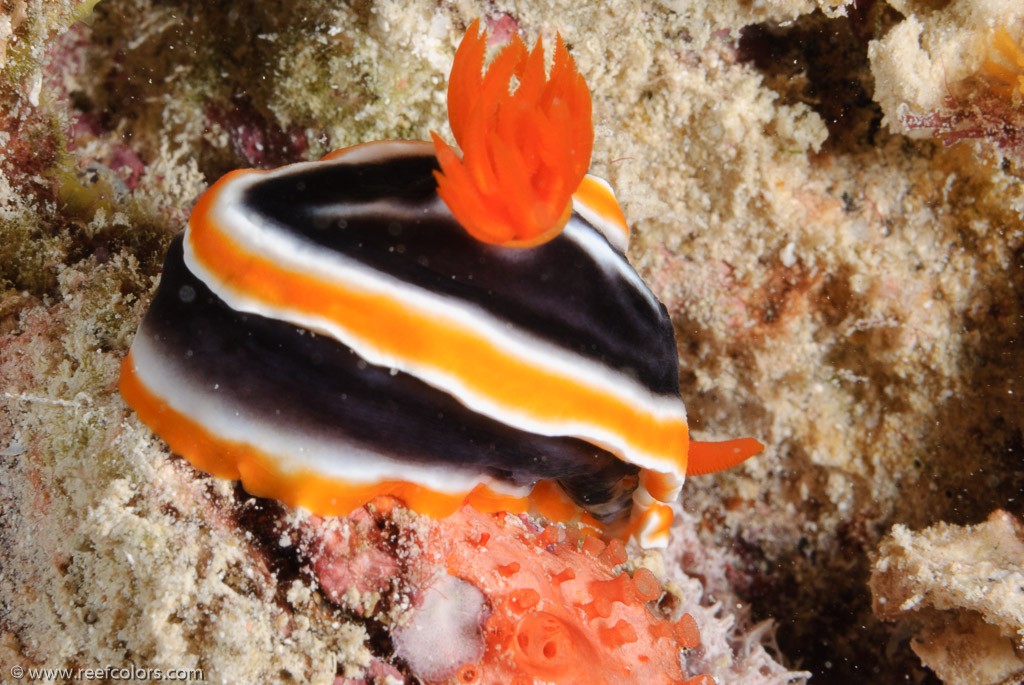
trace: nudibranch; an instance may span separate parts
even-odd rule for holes
[[[534,511],[553,520],[604,527],[650,546],[665,544],[674,502],[686,474],[710,472],[737,463],[762,448],[754,439],[702,444],[690,440],[679,388],[676,345],[668,313],[624,258],[629,228],[607,182],[587,175],[592,143],[590,94],[559,37],[548,78],[541,44],[529,52],[517,37],[483,70],[486,37],[473,23],[456,55],[449,87],[449,116],[462,158],[434,134],[434,143],[391,141],[364,144],[271,171],[239,170],[224,176],[199,199],[184,233],[171,242],[159,287],[122,367],[120,392],[147,425],[197,468],[222,478],[240,479],[246,491],[326,515],[345,515],[380,495],[392,495],[420,513],[443,518],[466,502],[483,511]]]

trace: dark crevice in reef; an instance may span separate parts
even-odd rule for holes
[[[247,532],[246,536],[275,578],[279,587],[283,588],[295,580],[306,580],[308,575],[303,572],[303,564],[295,553],[295,546],[282,547],[280,543],[283,534],[291,528],[285,521],[288,510],[277,500],[253,497],[244,491],[239,482],[235,482],[234,488],[237,504],[233,513],[240,530]]]
[[[803,16],[786,26],[770,23],[752,25],[742,29],[738,47],[738,59],[752,64],[763,73],[766,85],[779,93],[783,104],[805,103],[820,115],[828,128],[829,136],[824,145],[824,152],[847,152],[865,145],[873,145],[881,129],[882,112],[872,98],[873,84],[867,57],[868,42],[883,35],[900,17],[885,4],[869,0],[858,2],[847,17],[829,18],[819,11]]]
[[[276,592],[274,601],[288,612],[292,611],[286,595],[293,581],[298,580],[319,590],[319,582],[312,568],[311,553],[321,543],[315,540],[317,533],[302,522],[290,522],[288,508],[276,500],[254,497],[245,492],[239,482],[234,486],[236,503],[232,512],[233,518],[251,546],[253,553],[258,555],[270,572]],[[326,624],[338,621],[354,622],[362,626],[367,634],[366,647],[374,657],[395,667],[402,673],[406,684],[412,685],[420,682],[401,659],[395,657],[395,647],[390,634],[390,625],[380,617],[389,616],[395,603],[400,602],[409,589],[402,587],[401,580],[405,575],[400,567],[389,590],[383,592],[371,615],[363,615],[331,600],[320,590],[317,599],[320,610],[312,613],[322,615]],[[377,515],[373,521],[380,532],[379,543],[393,552],[400,546],[401,529],[387,515]],[[281,541],[286,534],[294,541],[283,547]],[[393,554],[399,561],[401,567],[402,555]]]
[[[775,573],[772,584],[753,585],[742,597],[752,605],[754,622],[772,617],[778,624],[777,640],[781,651],[790,665],[811,671],[815,685],[842,685],[866,682],[903,682],[921,685],[941,685],[941,681],[923,666],[909,647],[909,633],[897,643],[893,627],[877,620],[871,610],[871,598],[867,583],[870,573],[870,553],[875,544],[862,540],[852,524],[837,532],[842,539],[833,550],[824,550],[811,544],[804,545],[779,558],[763,561],[763,565],[788,570]]]
[[[965,316],[964,328],[973,334],[964,355],[971,365],[966,371],[968,392],[950,397],[936,406],[934,429],[927,437],[922,453],[942,455],[942,459],[928,460],[940,464],[941,470],[933,479],[944,486],[930,491],[928,500],[918,505],[926,511],[938,511],[941,520],[960,525],[973,525],[985,521],[993,509],[1001,508],[1019,517],[1024,515],[1024,466],[1020,457],[1024,451],[1024,409],[1018,397],[1024,390],[1024,356],[1021,352],[1021,337],[1024,333],[1024,248],[1017,248],[1005,272],[985,274],[974,287],[983,295],[974,309]]]

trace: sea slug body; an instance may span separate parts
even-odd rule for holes
[[[453,131],[463,150],[462,160],[435,135],[434,144],[405,141],[369,143],[271,171],[239,170],[220,179],[197,203],[186,230],[169,248],[160,286],[122,368],[121,392],[143,421],[196,467],[220,477],[240,479],[247,491],[326,515],[347,514],[379,495],[393,495],[419,513],[447,517],[465,501],[484,511],[535,511],[555,521],[574,521],[631,534],[647,547],[665,544],[673,503],[686,474],[724,468],[761,449],[753,439],[714,444],[690,442],[679,386],[673,322],[624,257],[629,230],[607,183],[586,175],[592,136],[589,94],[560,40],[550,80],[545,78],[540,47],[529,54],[517,38],[481,77],[484,39],[473,24],[457,55],[449,95]],[[527,139],[545,142],[539,148],[515,142]]]

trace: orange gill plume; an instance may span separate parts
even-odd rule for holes
[[[436,173],[439,195],[466,230],[480,241],[511,246],[534,246],[559,234],[572,212],[572,197],[589,168],[593,139],[590,94],[559,34],[549,77],[545,75],[543,44],[540,38],[531,52],[516,35],[483,73],[487,36],[476,20],[471,24],[455,55],[448,91],[448,110],[451,129],[463,154],[461,160],[448,144],[431,132],[441,171]]]

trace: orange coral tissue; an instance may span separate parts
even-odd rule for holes
[[[449,124],[463,154],[461,159],[436,133],[431,133],[442,172],[435,172],[440,196],[467,231],[480,241],[511,246],[528,246],[544,242],[559,233],[571,214],[573,195],[589,168],[593,139],[590,93],[559,35],[549,76],[545,74],[543,43],[539,40],[531,52],[516,35],[483,73],[487,34],[478,32],[479,19],[471,25],[455,56],[448,91]]]

